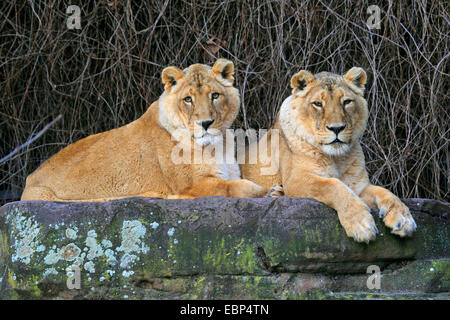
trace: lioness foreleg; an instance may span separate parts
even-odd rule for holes
[[[378,231],[373,218],[368,207],[351,189],[338,179],[334,178],[325,178],[311,174],[305,174],[301,177],[297,176],[292,176],[283,181],[284,191],[287,196],[314,198],[326,204],[336,210],[341,224],[345,230],[348,236],[353,238],[358,242],[364,242],[368,243],[370,240],[374,240]]]
[[[198,181],[192,186],[178,195],[169,195],[167,199],[185,199],[209,196],[239,197],[243,198],[262,197],[264,196],[265,192],[264,188],[254,183],[249,180],[243,179],[229,181],[214,177],[207,177]]]

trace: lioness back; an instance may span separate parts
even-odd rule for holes
[[[119,128],[87,137],[76,142],[63,149],[46,161],[33,173],[27,178],[26,187],[21,200],[40,199],[39,192],[43,192],[43,200],[76,200],[105,198],[130,194],[138,194],[149,187],[149,183],[163,194],[170,192],[167,183],[162,183],[158,170],[155,143],[159,140],[170,140],[170,136],[151,126],[146,129],[143,125],[147,119],[151,122],[154,106],[152,105],[144,116],[138,120]],[[158,135],[153,139],[146,137],[149,133]],[[33,193],[38,190],[38,194]]]

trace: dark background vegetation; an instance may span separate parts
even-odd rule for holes
[[[366,24],[369,15],[366,8],[376,1],[251,1],[63,1],[49,0],[9,1],[1,0],[0,5],[0,158],[27,141],[61,113],[62,118],[41,137],[0,165],[0,191],[4,202],[18,199],[23,188],[26,177],[46,159],[67,145],[87,136],[123,125],[141,116],[147,108],[164,90],[159,76],[164,66],[175,65],[184,68],[194,63],[212,64],[217,57],[228,58],[236,64],[236,85],[241,91],[243,106],[234,127],[266,128],[272,125],[281,102],[290,94],[289,78],[301,68],[314,72],[327,71],[343,73],[353,66],[361,66],[369,73],[366,94],[370,111],[369,125],[363,141],[369,171],[373,182],[387,187],[402,197],[422,197],[449,200],[449,166],[449,7],[447,1],[386,1],[377,4],[381,7],[381,30],[369,29]],[[66,8],[72,4],[81,6],[81,30],[69,30],[66,26]]]

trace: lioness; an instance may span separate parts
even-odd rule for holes
[[[402,237],[412,235],[416,228],[416,224],[408,209],[396,196],[386,189],[370,183],[366,169],[364,157],[360,143],[360,139],[366,127],[368,116],[367,103],[363,96],[367,76],[363,69],[354,67],[343,76],[325,72],[314,75],[307,71],[303,70],[294,75],[291,80],[292,94],[282,103],[274,128],[280,131],[279,162],[279,173],[272,176],[264,176],[260,174],[261,164],[252,165],[248,164],[241,165],[242,176],[255,182],[268,189],[275,183],[282,183],[285,195],[296,197],[314,198],[336,209],[340,221],[348,236],[359,242],[368,242],[375,239],[377,229],[372,216],[369,211],[369,207],[378,208],[380,216],[393,233]]]
[[[182,71],[173,65],[162,70],[162,81],[165,87],[164,93],[148,109],[139,119],[122,127],[90,136],[68,146],[43,163],[35,172],[28,176],[22,200],[43,200],[104,201],[129,196],[145,196],[179,198],[190,198],[216,195],[230,197],[258,197],[264,194],[263,188],[250,181],[241,179],[238,164],[218,163],[206,164],[174,163],[172,153],[177,144],[194,142],[202,149],[220,140],[224,131],[232,124],[238,113],[240,101],[238,90],[233,87],[234,75],[234,64],[226,59],[218,59],[212,68],[205,65],[195,64]],[[186,134],[180,138],[180,130]]]

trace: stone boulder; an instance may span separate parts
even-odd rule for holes
[[[101,203],[26,201],[9,203],[0,208],[0,299],[296,299],[423,298],[449,298],[450,267],[449,204],[440,201],[420,199],[404,199],[419,226],[413,238],[403,239],[391,234],[374,213],[379,233],[376,240],[370,244],[358,243],[347,237],[334,210],[315,200],[288,197],[253,199],[211,197],[188,200],[170,200],[136,197]],[[374,279],[368,271],[369,265],[380,270],[380,288],[369,288]]]

